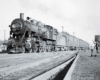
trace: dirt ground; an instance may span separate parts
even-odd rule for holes
[[[72,75],[72,79],[70,80],[100,80],[100,50],[99,53],[95,53],[97,52],[95,51],[92,53],[98,55],[95,57],[96,56],[91,57],[91,51],[87,51],[85,52],[81,51],[79,55],[79,57],[76,63],[77,63],[74,70]]]
[[[35,77],[36,75],[40,75],[39,74],[44,72],[58,65],[59,64],[63,63],[63,61],[64,61],[71,56],[71,54],[75,53],[77,51],[69,51],[65,52],[52,52],[48,53],[50,52],[46,53],[35,53],[27,54],[29,53],[25,54],[1,54],[0,57],[0,80],[27,80],[32,77]]]

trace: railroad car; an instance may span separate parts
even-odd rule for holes
[[[7,47],[8,53],[23,53],[27,52],[25,53],[38,52],[43,52],[58,51],[64,51],[69,49],[71,50],[72,48],[72,50],[76,49],[80,47],[84,47],[80,44],[83,44],[80,39],[76,38],[76,37],[69,34],[65,32],[60,32],[56,29],[53,27],[49,25],[46,25],[39,21],[34,20],[28,17],[26,18],[28,19],[24,20],[24,15],[22,12],[20,15],[20,18],[14,19],[10,25],[9,24],[10,30],[10,36],[8,40]],[[88,45],[84,45],[85,48],[85,46],[89,46]]]

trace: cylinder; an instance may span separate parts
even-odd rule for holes
[[[24,13],[20,13],[20,19],[24,20]]]
[[[95,35],[95,42],[100,42],[100,35]]]

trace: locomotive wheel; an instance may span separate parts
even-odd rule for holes
[[[8,51],[8,54],[12,54],[12,52]]]
[[[36,45],[33,51],[36,53],[38,51],[38,47]]]
[[[46,50],[46,52],[49,52],[49,49],[47,45]]]
[[[43,50],[43,52],[46,52],[46,47],[44,47]]]
[[[46,47],[45,48],[45,52],[47,52]]]
[[[44,48],[42,46],[42,52],[44,52]]]
[[[46,51],[44,50],[46,49],[42,48],[42,52]]]
[[[22,47],[22,53],[25,53],[25,49],[26,48]]]
[[[58,52],[58,48],[56,47],[55,51]]]
[[[44,48],[42,48],[42,52],[44,52]]]
[[[43,48],[41,47],[39,47],[39,52],[42,52],[43,50]]]
[[[48,48],[48,52],[51,52],[51,49],[49,45]]]
[[[32,49],[31,50],[30,48],[29,53],[32,53]]]

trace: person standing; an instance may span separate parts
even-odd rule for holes
[[[94,42],[94,46],[95,44],[94,49],[97,51],[95,52],[94,53],[95,58],[97,55],[95,54],[100,52],[98,51],[99,45],[99,43],[98,42]]]
[[[91,46],[91,58],[93,55],[93,46]]]
[[[99,46],[97,42],[95,44],[96,52],[99,53],[98,50],[98,48]]]

